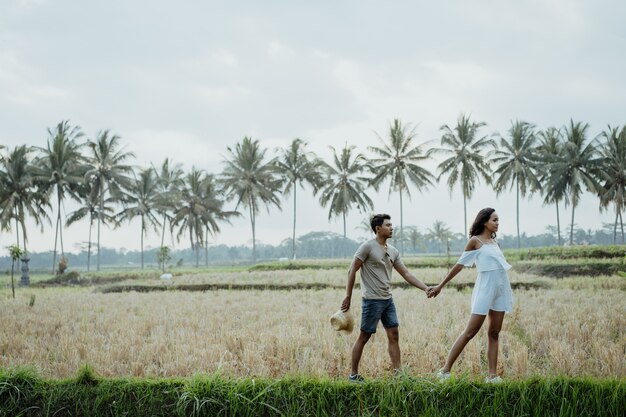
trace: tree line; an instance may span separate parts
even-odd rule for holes
[[[617,243],[618,225],[624,242],[623,214],[626,183],[626,127],[609,127],[592,138],[587,123],[570,121],[564,126],[539,130],[533,123],[513,120],[506,134],[481,134],[486,123],[473,121],[469,115],[461,114],[455,125],[442,125],[440,140],[417,144],[415,128],[395,118],[385,135],[377,134],[380,146],[368,146],[368,156],[347,143],[340,150],[333,147],[331,161],[324,161],[308,149],[308,142],[298,138],[269,156],[259,140],[245,137],[233,147],[227,147],[221,173],[211,173],[196,167],[185,173],[182,165],[167,158],[158,166],[138,167],[132,164],[135,154],[125,151],[120,138],[109,130],[100,131],[92,139],[66,119],[48,130],[47,147],[16,146],[12,149],[0,146],[0,230],[15,234],[16,245],[27,252],[26,216],[43,228],[56,213],[52,267],[54,271],[58,248],[64,258],[63,228],[84,219],[88,220],[88,269],[94,223],[96,228],[96,269],[101,269],[101,226],[118,227],[135,218],[140,218],[141,263],[144,267],[144,237],[150,228],[161,235],[161,248],[167,229],[179,239],[188,239],[198,264],[200,249],[208,250],[208,237],[219,235],[221,226],[236,216],[249,216],[252,234],[251,262],[257,260],[256,217],[262,209],[281,208],[283,197],[292,196],[293,220],[290,257],[296,258],[297,191],[309,185],[330,219],[337,217],[343,219],[343,237],[346,238],[346,215],[354,210],[365,213],[374,209],[367,190],[371,186],[376,192],[386,183],[390,194],[397,193],[400,203],[399,241],[402,253],[412,231],[403,225],[403,200],[414,191],[424,191],[443,180],[451,191],[458,186],[463,196],[465,227],[467,231],[467,203],[481,179],[498,193],[515,189],[517,222],[517,247],[521,245],[519,218],[520,198],[539,192],[545,203],[556,206],[557,244],[562,244],[559,205],[571,208],[569,243],[574,241],[575,210],[584,191],[597,195],[599,210],[614,209],[613,243]],[[62,217],[62,204],[69,198],[81,204],[76,211]],[[434,173],[425,167],[426,161],[440,159]],[[234,210],[225,210],[227,202],[235,202]]]
[[[426,254],[433,256],[448,257],[452,263],[462,251],[467,242],[467,237],[460,233],[452,233],[448,227],[440,221],[436,221],[422,233],[415,225],[407,225],[403,239],[405,247],[405,256],[422,256]],[[362,234],[356,239],[346,238],[332,231],[316,231],[297,236],[296,245],[299,259],[324,259],[350,258],[364,240],[371,238],[372,233]],[[251,261],[251,247],[243,245],[210,244],[205,250],[200,262],[206,267],[226,265],[235,266],[249,265]],[[165,269],[193,266],[196,261],[196,251],[190,248],[168,251],[168,256],[162,260],[160,247],[146,248],[144,255],[146,268],[161,267]],[[128,250],[111,248],[103,246],[101,250],[102,264],[109,267],[122,268],[135,268],[140,264],[142,254],[140,250]],[[257,243],[258,262],[272,262],[288,260],[292,253],[292,238],[287,238],[276,245]],[[574,236],[576,243],[595,245],[610,245],[613,241],[613,224],[604,224],[601,230],[585,230],[576,226]],[[548,226],[545,232],[537,235],[521,235],[522,248],[530,248],[553,246],[557,244],[556,226]],[[52,250],[29,254],[31,271],[49,271]],[[87,268],[89,254],[85,249],[78,253],[65,253],[68,263],[74,271]],[[513,235],[498,235],[498,242],[503,249],[517,248],[517,238]],[[10,271],[13,263],[13,256],[0,256],[0,273]],[[394,245],[400,243],[396,234]],[[346,259],[346,267],[350,262]]]

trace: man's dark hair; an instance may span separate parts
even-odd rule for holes
[[[391,219],[390,215],[386,214],[374,214],[370,219],[370,224],[372,229],[375,234],[376,232],[376,227],[378,226],[382,226],[384,222],[385,219],[389,220]]]

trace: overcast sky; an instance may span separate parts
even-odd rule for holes
[[[192,165],[217,174],[226,149],[249,135],[271,150],[288,145],[296,136],[309,142],[311,150],[328,160],[331,146],[355,145],[367,155],[367,146],[378,145],[377,132],[383,137],[394,117],[416,127],[419,143],[439,139],[441,124],[453,125],[460,113],[471,113],[473,120],[487,122],[482,134],[505,133],[514,119],[535,123],[538,129],[563,126],[571,119],[590,123],[590,138],[610,126],[626,125],[626,25],[626,3],[620,0],[444,1],[321,1],[0,0],[0,143],[11,147],[22,144],[45,146],[48,128],[67,118],[92,138],[103,128],[120,135],[128,151],[136,152],[138,166],[158,165],[168,156],[189,170]],[[463,231],[462,195],[458,189],[450,194],[443,182],[422,194],[414,190],[404,206],[404,225],[417,225],[423,233],[436,220],[442,220],[455,232]],[[501,234],[515,234],[515,194],[496,195],[483,183],[468,204],[468,223],[480,208],[493,205],[501,216]],[[317,229],[342,233],[341,219],[330,219],[308,190],[299,193],[298,235]],[[257,218],[257,237],[261,242],[275,244],[291,235],[291,202],[287,198],[282,212],[274,208]],[[521,201],[521,228],[529,234],[537,234],[556,223],[554,206],[543,207],[539,196]],[[576,212],[576,224],[586,229],[598,229],[615,218],[612,212],[599,214],[597,198],[586,192]],[[106,247],[139,248],[139,223],[132,223],[118,231],[103,230],[102,243]],[[244,217],[224,227],[214,243],[248,244],[252,236],[248,217]],[[399,225],[399,202],[395,193],[389,200],[386,186],[379,195],[372,192],[376,212],[388,212]],[[66,250],[76,251],[76,243],[87,240],[87,222],[66,229]],[[51,250],[51,229],[42,235],[30,225],[30,251]],[[355,228],[366,215],[354,211],[348,218],[348,236],[355,238],[364,234]],[[0,234],[0,246],[12,244],[12,236]],[[152,232],[146,244],[158,247],[159,238]],[[565,222],[569,220],[570,210],[561,214]],[[183,240],[174,247],[189,246]]]

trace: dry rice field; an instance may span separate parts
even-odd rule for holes
[[[72,377],[82,365],[89,364],[101,376],[175,377],[219,372],[224,375],[278,377],[289,375],[344,377],[349,369],[350,348],[358,333],[346,334],[333,331],[328,321],[344,298],[344,289],[274,291],[252,290],[224,290],[205,292],[166,292],[102,294],[93,288],[75,288],[17,289],[17,299],[11,299],[11,290],[4,287],[0,291],[0,367],[28,366],[35,368],[44,377]],[[514,292],[515,310],[506,316],[500,344],[500,373],[508,379],[522,379],[531,376],[590,376],[608,378],[626,378],[626,303],[624,278],[618,277],[575,278],[551,280],[512,272],[511,281],[547,281],[552,288]],[[400,337],[403,365],[408,373],[415,376],[431,374],[441,366],[452,343],[465,326],[468,318],[471,290],[445,289],[438,298],[428,300],[420,290],[395,288],[394,295],[400,321]],[[274,283],[321,282],[342,285],[345,280],[345,270],[223,273],[174,278],[175,283],[261,282]],[[379,326],[379,331],[365,349],[360,371],[369,378],[390,375],[385,332]],[[453,370],[457,375],[482,376],[486,371],[486,332],[482,330],[468,346]],[[429,283],[437,282],[445,270],[420,270],[418,276]],[[352,314],[360,318],[360,291],[354,293]],[[458,281],[472,281],[474,271],[463,271]],[[165,285],[154,279],[154,285]]]

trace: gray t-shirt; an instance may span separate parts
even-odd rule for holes
[[[400,256],[399,251],[391,245],[387,245],[387,253],[376,239],[371,239],[360,246],[355,254],[355,258],[357,258],[363,262],[361,269],[361,279],[362,295],[363,299],[388,299],[392,297],[390,290],[390,285],[393,266],[403,265]]]

